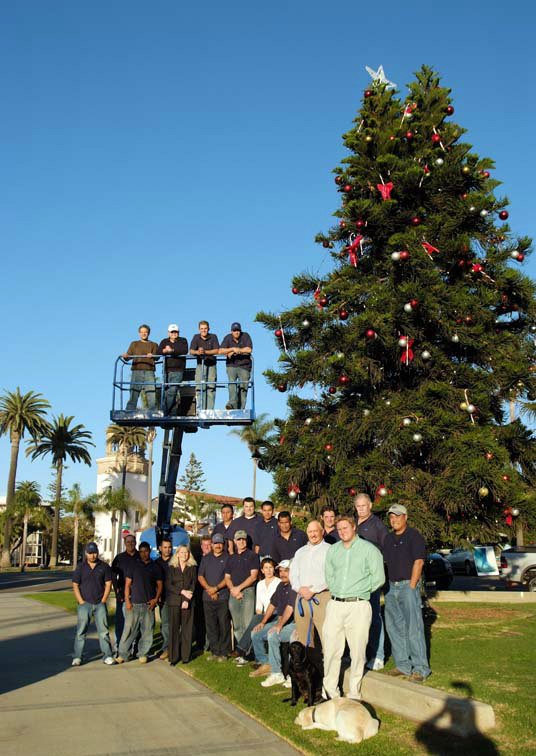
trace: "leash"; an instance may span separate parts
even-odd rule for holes
[[[314,609],[313,604],[318,606],[320,602],[316,597],[312,597],[312,598],[308,600],[309,611],[310,613],[310,618],[307,635],[306,648],[307,648],[311,645],[311,641],[313,628],[313,613]],[[303,598],[304,597],[300,596],[298,602],[298,611],[302,619],[305,615],[305,611],[303,605]]]

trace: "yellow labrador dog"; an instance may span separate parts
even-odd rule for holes
[[[308,707],[300,711],[294,722],[299,725],[305,730],[310,729],[335,730],[338,734],[337,740],[352,743],[359,743],[363,740],[373,737],[377,734],[379,727],[379,721],[374,719],[365,707],[359,702],[346,698],[336,698],[317,705]]]

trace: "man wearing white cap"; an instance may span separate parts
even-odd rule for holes
[[[249,334],[242,331],[240,323],[234,321],[231,325],[231,332],[225,336],[221,344],[220,353],[227,356],[226,366],[229,383],[229,400],[225,409],[244,409],[246,405],[247,394],[252,365],[251,356],[253,345]]]
[[[177,324],[171,323],[168,327],[168,337],[162,340],[158,347],[158,354],[165,356],[165,367],[164,372],[166,385],[163,409],[166,416],[179,413],[180,401],[180,391],[179,386],[182,381],[185,367],[185,360],[182,356],[188,354],[188,343],[186,339],[179,336],[179,328]]]
[[[424,539],[417,530],[407,525],[407,508],[400,504],[394,504],[388,510],[389,520],[393,531],[387,535],[383,547],[383,555],[387,568],[389,580],[389,589],[385,596],[385,614],[386,630],[389,636],[396,667],[388,673],[394,676],[405,676],[416,682],[421,682],[431,674],[427,655],[421,605],[420,582],[426,555],[426,547]]]

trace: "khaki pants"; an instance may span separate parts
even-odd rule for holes
[[[302,618],[299,609],[300,598],[298,595],[294,613],[294,617],[296,628],[297,640],[305,646],[309,646],[314,647],[314,629],[315,627],[321,640],[324,625],[326,608],[330,600],[330,592],[326,590],[313,596],[318,601],[318,605],[302,599],[301,604],[304,614]]]
[[[346,640],[349,646],[351,657],[349,688],[349,696],[359,698],[362,678],[366,659],[366,650],[372,614],[370,601],[342,602],[331,600],[327,606],[322,638],[325,674],[323,684],[325,692],[332,698],[340,697],[338,686],[342,654],[343,656]]]

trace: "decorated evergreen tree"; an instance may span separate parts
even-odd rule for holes
[[[353,128],[343,136],[348,153],[334,173],[341,200],[337,224],[315,239],[333,263],[324,275],[305,272],[294,277],[291,291],[301,298],[295,308],[279,313],[260,312],[256,318],[272,331],[280,351],[279,368],[265,373],[275,389],[289,392],[287,419],[277,421],[280,436],[263,455],[263,465],[274,472],[280,494],[305,502],[314,512],[326,501],[348,511],[355,491],[367,491],[383,510],[396,501],[407,506],[412,520],[432,542],[457,541],[463,538],[492,539],[512,525],[512,510],[518,509],[526,527],[534,525],[536,456],[535,437],[522,421],[519,410],[536,399],[535,356],[536,308],[534,284],[520,269],[532,241],[514,236],[507,222],[507,199],[494,195],[499,182],[492,177],[493,160],[480,157],[461,139],[464,129],[454,123],[450,92],[430,68],[423,66],[403,99],[379,69],[365,95]]]

